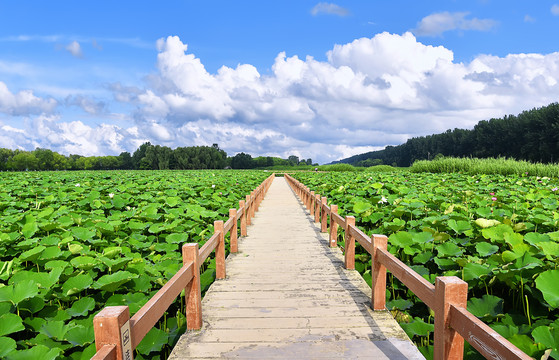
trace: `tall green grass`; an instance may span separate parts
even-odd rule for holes
[[[538,176],[559,177],[559,165],[553,164],[548,164],[534,163],[503,158],[489,158],[485,159],[473,158],[459,158],[446,157],[430,161],[424,160],[414,162],[410,169],[411,172],[449,173],[458,172],[469,174],[487,174],[516,175]]]

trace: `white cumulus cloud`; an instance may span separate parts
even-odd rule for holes
[[[422,43],[410,32],[400,34],[382,33],[335,46],[327,53],[324,61],[281,52],[275,58],[269,72],[262,74],[251,64],[240,64],[235,67],[222,66],[215,74],[208,71],[200,59],[188,51],[188,45],[175,35],[158,41],[157,68],[140,87],[116,82],[106,86],[122,108],[131,110],[116,120],[105,110],[105,100],[78,95],[67,98],[65,105],[79,106],[92,116],[98,116],[100,125],[91,125],[53,113],[57,101],[36,97],[31,91],[12,93],[0,82],[0,114],[24,118],[21,126],[13,122],[0,123],[0,146],[33,149],[38,146],[65,153],[88,155],[117,154],[122,151],[134,151],[144,141],[171,147],[218,144],[231,155],[243,151],[253,155],[288,156],[292,154],[322,163],[404,142],[410,137],[432,134],[455,128],[470,128],[481,120],[512,114],[554,102],[559,98],[559,53],[543,54],[511,54],[504,57],[480,55],[469,62],[455,62],[453,51],[441,46],[430,46]]]
[[[439,36],[448,31],[457,30],[465,30],[488,31],[495,27],[498,23],[492,19],[480,19],[476,18],[466,19],[470,12],[439,12],[427,16],[420,20],[415,30],[413,30],[414,34],[418,36]]]
[[[83,56],[83,53],[81,47],[81,45],[76,41],[72,41],[71,43],[66,46],[65,45],[65,50],[66,50],[75,57],[80,58],[84,57]]]
[[[349,15],[349,11],[346,9],[334,3],[321,2],[317,4],[311,9],[311,14],[315,16],[321,14],[328,14],[340,16],[345,16]]]
[[[12,93],[8,88],[6,84],[0,81],[0,113],[16,116],[46,113],[51,113],[57,105],[56,99],[45,99],[35,96],[31,90],[23,90],[17,93]]]
[[[558,16],[559,16],[559,5],[557,4],[553,4],[550,10],[553,15]]]

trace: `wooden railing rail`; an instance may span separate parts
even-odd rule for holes
[[[100,360],[133,360],[133,351],[149,331],[158,321],[184,289],[185,294],[187,330],[199,329],[202,325],[201,291],[200,284],[200,266],[215,249],[216,255],[216,279],[222,279],[226,278],[225,259],[225,234],[230,233],[230,252],[237,252],[237,240],[238,222],[240,221],[241,236],[247,236],[247,227],[276,175],[272,174],[243,200],[239,201],[239,209],[230,209],[228,219],[225,223],[221,220],[214,222],[214,233],[200,249],[198,243],[186,243],[182,247],[183,266],[131,319],[128,306],[109,306],[102,309],[94,318],[95,341],[97,352],[91,359]]]
[[[531,358],[468,311],[466,307],[468,284],[455,276],[437,276],[435,286],[387,251],[387,237],[383,235],[368,236],[355,226],[355,218],[351,216],[342,217],[338,213],[338,206],[333,204],[328,207],[326,197],[321,197],[297,180],[287,174],[283,175],[316,222],[320,222],[322,232],[326,232],[329,217],[329,247],[337,247],[337,238],[338,226],[344,229],[345,238],[344,259],[346,269],[354,269],[355,253],[355,240],[371,255],[372,265],[372,290],[371,307],[375,310],[386,310],[386,271],[389,271],[435,312],[434,348],[434,360],[448,359],[459,360],[463,359],[464,339],[488,359],[518,359],[527,360]]]

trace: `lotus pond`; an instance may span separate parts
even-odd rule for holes
[[[139,310],[182,265],[180,247],[186,242],[204,243],[212,234],[214,220],[227,220],[229,208],[238,208],[238,203],[267,177],[269,173],[253,171],[99,171],[95,172],[52,172],[0,173],[0,358],[15,359],[89,359],[95,352],[92,321],[95,314],[107,305],[128,305],[132,314]],[[136,359],[163,359],[185,328],[183,295],[170,308],[158,325],[150,331],[136,349]],[[215,278],[215,262],[209,258],[201,268],[203,292]]]
[[[468,310],[532,357],[550,356],[559,360],[559,209],[559,180],[555,178],[519,176],[410,173],[403,171],[380,173],[298,173],[293,176],[320,195],[328,197],[328,204],[339,204],[339,214],[356,216],[356,225],[370,234],[375,233],[389,235],[388,245],[389,251],[433,284],[436,276],[455,275],[469,283]],[[432,358],[433,314],[420,300],[389,273],[387,292],[387,306],[427,358]],[[356,253],[356,268],[370,284],[370,256],[357,244]],[[481,357],[474,349],[466,345],[465,358],[473,359]],[[339,244],[343,249],[343,237],[339,235]]]

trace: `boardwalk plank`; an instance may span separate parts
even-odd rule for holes
[[[214,359],[218,358],[261,359],[424,359],[388,311],[375,312],[370,309],[371,290],[357,272],[343,269],[343,257],[339,248],[328,248],[328,234],[321,234],[319,228],[301,205],[283,178],[276,178],[259,210],[248,229],[248,236],[239,240],[239,253],[230,255],[227,260],[227,278],[213,283],[202,302],[203,326],[200,331],[191,331],[181,337],[169,359]]]

